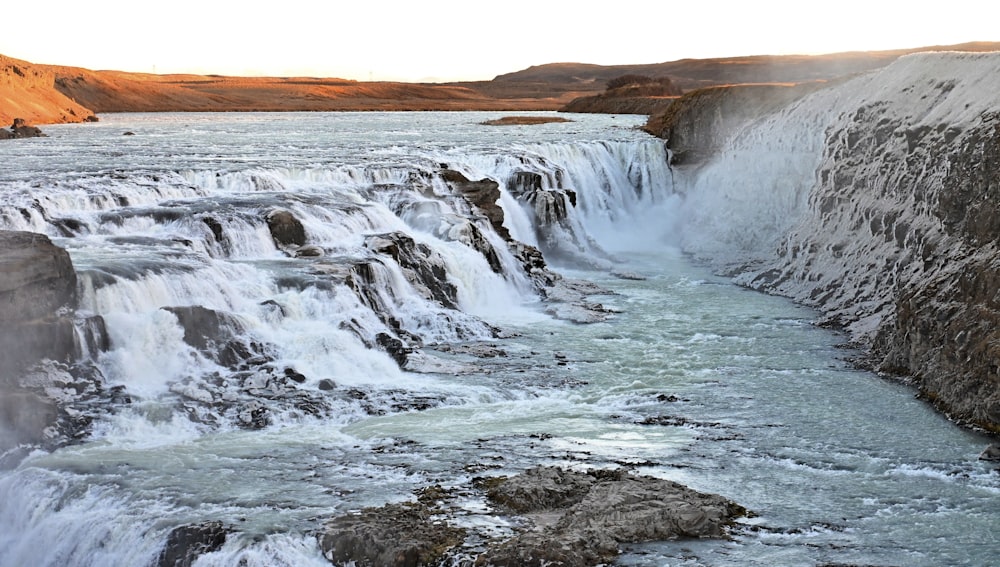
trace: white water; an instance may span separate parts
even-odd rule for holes
[[[841,338],[808,324],[815,314],[783,300],[745,291],[691,263],[674,246],[715,240],[721,227],[759,227],[759,231],[723,232],[753,249],[773,236],[804,196],[791,184],[788,201],[714,208],[745,173],[719,170],[682,199],[675,194],[662,143],[632,130],[639,117],[578,116],[573,123],[503,128],[479,126],[484,114],[110,115],[96,125],[47,127],[51,137],[0,147],[0,228],[44,232],[70,251],[81,278],[84,310],[105,316],[114,346],[97,361],[110,384],[123,384],[136,401],[99,420],[86,442],[32,457],[0,477],[0,565],[145,565],[154,561],[170,528],[219,519],[234,531],[222,550],[202,556],[197,565],[324,565],[312,535],[324,520],[356,508],[412,498],[411,490],[427,485],[462,486],[478,475],[514,473],[539,463],[581,467],[625,466],[724,495],[757,512],[732,542],[669,542],[637,546],[621,558],[628,565],[804,565],[828,562],[905,565],[986,564],[995,556],[1000,478],[975,458],[987,440],[958,429],[912,398],[912,392],[851,368],[835,346]],[[516,170],[540,173],[545,188],[574,190],[579,202],[569,226],[619,258],[612,270],[642,274],[647,280],[621,280],[602,270],[565,273],[596,281],[617,293],[599,300],[621,312],[604,324],[576,325],[551,319],[486,222],[476,221],[500,253],[505,273],[494,274],[481,254],[460,242],[469,210],[432,176],[442,162],[474,179],[489,177],[503,185]],[[426,359],[453,372],[411,374],[343,326],[349,322],[370,338],[387,326],[337,275],[334,260],[369,258],[364,235],[403,231],[441,255],[463,311],[446,310],[414,289],[393,262],[379,272],[383,303],[408,331],[426,343],[487,343],[508,355],[489,359],[427,350]],[[317,417],[290,404],[275,406],[264,430],[244,430],[225,412],[198,423],[187,416],[243,392],[242,380],[219,387],[212,380],[227,371],[185,343],[176,317],[160,307],[198,305],[235,315],[252,339],[275,346],[275,366],[295,368],[307,380],[294,388],[323,400],[331,410]],[[276,207],[294,212],[326,260],[287,258],[272,242],[262,215]],[[506,226],[517,239],[535,242],[532,214],[504,191]],[[781,157],[807,178],[820,140]],[[68,237],[56,226],[67,217],[82,226]],[[224,242],[215,241],[205,217],[223,226]],[[474,515],[464,521],[502,526],[503,519]],[[494,340],[486,323],[519,335]],[[761,215],[777,216],[773,225],[757,226]],[[318,389],[324,379],[337,383],[330,393]]]

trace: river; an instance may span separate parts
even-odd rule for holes
[[[82,311],[106,319],[112,348],[93,357],[108,385],[122,385],[133,401],[103,415],[81,443],[31,455],[14,470],[0,472],[0,566],[145,565],[154,562],[172,527],[219,519],[233,531],[222,549],[201,556],[196,565],[327,565],[312,535],[323,520],[358,508],[411,499],[413,490],[430,485],[467,486],[475,476],[513,474],[541,463],[581,469],[622,467],[728,497],[753,511],[727,540],[657,542],[624,548],[621,565],[990,565],[1000,549],[1000,474],[976,457],[990,439],[950,423],[914,397],[913,389],[856,369],[843,336],[812,324],[818,314],[791,302],[738,287],[681,251],[677,202],[662,142],[635,130],[643,117],[582,115],[567,123],[497,127],[479,125],[492,113],[280,113],[272,114],[111,114],[96,124],[47,126],[48,137],[0,146],[0,229],[44,232],[70,252],[81,281]],[[506,225],[514,239],[545,247],[536,219],[505,187],[516,171],[538,171],[548,188],[571,189],[576,199],[574,216],[560,228],[576,241],[555,270],[569,278],[594,282],[607,291],[593,298],[614,313],[605,321],[582,325],[552,317],[509,255],[501,254],[499,272],[461,241],[445,237],[470,213],[451,201],[433,173],[445,164],[472,179],[490,178],[500,182]],[[400,369],[391,357],[358,337],[389,326],[341,280],[318,276],[323,260],[289,257],[276,247],[262,217],[276,207],[294,212],[327,260],[354,262],[371,257],[365,235],[403,232],[437,252],[456,288],[459,310],[445,309],[386,269],[385,297],[394,322],[425,345],[413,371]],[[322,408],[312,413],[276,395],[264,428],[245,428],[221,400],[244,403],[235,381],[247,379],[186,345],[176,316],[161,308],[192,305],[232,314],[278,368],[292,368],[304,378],[293,389]],[[458,522],[502,535],[510,526],[473,495]]]

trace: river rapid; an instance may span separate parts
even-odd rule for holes
[[[527,126],[483,127],[491,113],[280,113],[272,114],[111,114],[95,124],[48,126],[49,136],[0,146],[0,229],[42,231],[70,252],[80,278],[82,311],[105,318],[112,347],[91,357],[109,385],[123,385],[131,400],[96,420],[87,439],[49,453],[38,451],[0,477],[0,566],[152,565],[175,526],[219,520],[232,530],[223,548],[199,557],[196,566],[327,565],[313,535],[324,520],[361,508],[408,500],[421,486],[468,487],[474,477],[517,473],[540,463],[584,470],[621,467],[723,495],[754,512],[735,528],[732,539],[660,542],[627,547],[618,561],[623,565],[747,566],[847,564],[924,566],[993,564],[1000,549],[1000,474],[977,457],[990,439],[957,427],[914,398],[913,390],[854,368],[844,336],[812,324],[818,314],[785,300],[741,288],[682,251],[683,242],[705,238],[679,217],[691,196],[676,194],[663,143],[636,130],[644,116],[573,115],[572,122]],[[321,278],[311,258],[291,258],[275,245],[262,216],[276,207],[294,212],[327,260],[367,258],[365,236],[401,231],[439,254],[457,291],[458,309],[447,309],[416,290],[390,265],[385,275],[386,306],[403,331],[422,340],[417,366],[403,371],[390,355],[358,338],[388,325],[341,280]],[[554,251],[549,266],[568,278],[595,282],[606,291],[593,298],[614,313],[605,321],[581,325],[554,317],[510,255],[500,254],[500,271],[450,233],[470,213],[446,198],[447,189],[432,174],[444,165],[473,179],[490,178],[500,183],[506,227],[514,239]],[[186,344],[176,316],[162,307],[200,306],[239,317],[243,333],[270,348],[269,357],[303,377],[295,387],[324,408],[311,413],[294,404],[273,406],[266,427],[248,428],[218,407],[233,375]],[[537,214],[510,192],[508,181],[522,171],[539,172],[547,189],[572,190],[576,203],[566,223],[540,230]],[[510,523],[471,490],[460,514],[448,520],[495,536],[510,533]],[[502,250],[502,240],[481,223],[487,238]],[[573,250],[545,242],[553,233]]]

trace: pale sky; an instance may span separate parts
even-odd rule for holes
[[[870,0],[807,1],[665,0],[486,0],[360,0],[352,2],[333,0],[152,0],[7,0],[1,9],[0,54],[37,63],[142,72],[274,76],[308,76],[411,81],[489,80],[497,75],[544,63],[571,62],[602,64],[656,63],[680,59],[769,54],[815,54],[857,50],[878,50],[979,41],[1000,41],[1000,3],[995,0],[952,0],[934,3]]]

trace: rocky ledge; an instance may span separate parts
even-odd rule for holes
[[[28,232],[0,231],[0,351],[3,355],[0,359],[0,467],[9,465],[32,446],[54,446],[78,436],[89,423],[87,412],[70,406],[101,397],[101,381],[91,368],[77,363],[84,350],[95,352],[108,345],[103,322],[99,317],[82,317],[75,313],[77,298],[77,279],[69,254],[55,245],[44,235]]]
[[[636,475],[620,470],[593,470],[581,473],[542,465],[513,477],[477,478],[474,490],[486,496],[496,515],[502,515],[517,527],[511,537],[493,537],[453,525],[452,493],[435,486],[420,491],[417,501],[361,510],[332,520],[316,535],[325,557],[333,563],[403,567],[438,564],[451,558],[462,558],[463,564],[503,567],[543,566],[582,567],[612,562],[622,545],[685,538],[725,537],[735,519],[748,513],[744,508],[720,496],[698,492],[671,481]],[[459,490],[466,499],[469,491]]]

